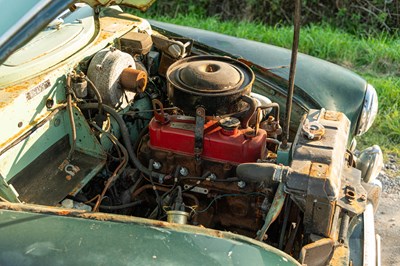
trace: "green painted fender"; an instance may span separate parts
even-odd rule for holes
[[[295,260],[285,253],[261,242],[242,236],[227,232],[222,232],[193,226],[179,225],[139,218],[101,213],[91,213],[75,210],[20,204],[0,203],[0,234],[3,241],[0,241],[0,265],[300,265]]]

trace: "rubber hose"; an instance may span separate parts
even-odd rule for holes
[[[132,163],[137,169],[146,175],[150,177],[150,176],[158,179],[162,179],[166,175],[152,171],[151,171],[140,162],[135,153],[131,142],[129,132],[127,127],[124,121],[115,110],[111,107],[107,105],[103,104],[103,110],[111,115],[115,119],[118,124],[120,128],[123,141],[125,146],[127,150]],[[82,109],[97,109],[99,104],[95,103],[83,103],[78,106]]]
[[[237,166],[236,173],[238,178],[246,182],[253,183],[259,183],[263,182],[267,187],[271,185],[276,182],[272,179],[276,170],[280,166],[275,164],[269,163],[243,163]]]

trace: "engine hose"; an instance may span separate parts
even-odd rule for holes
[[[160,179],[164,179],[165,175],[157,172],[152,171],[146,167],[140,162],[135,153],[131,142],[129,132],[127,127],[124,121],[115,110],[111,107],[107,105],[103,104],[102,108],[106,112],[110,114],[115,120],[118,124],[120,128],[121,134],[125,147],[128,151],[129,157],[134,166],[140,171],[149,177]],[[98,103],[84,103],[79,105],[79,108],[84,109],[98,109]]]
[[[288,166],[277,165],[272,163],[242,163],[237,166],[236,170],[236,174],[239,179],[246,182],[255,183],[264,183],[265,186],[269,187],[273,185],[274,183],[279,182],[288,175],[291,170]]]

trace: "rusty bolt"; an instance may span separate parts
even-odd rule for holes
[[[69,181],[73,178],[72,177],[71,175],[66,175],[66,180]]]

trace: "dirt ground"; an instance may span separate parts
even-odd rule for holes
[[[383,190],[380,204],[376,213],[375,218],[376,233],[378,233],[381,237],[382,262],[382,266],[391,265],[400,266],[400,172],[400,162],[396,159],[391,159],[385,166],[378,179],[380,179],[383,186]]]
[[[398,195],[384,193],[379,207],[376,216],[376,229],[377,233],[381,236],[382,254],[382,266],[391,265],[400,265],[400,213],[399,208],[400,200],[400,196]]]

